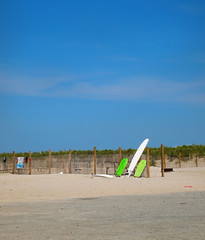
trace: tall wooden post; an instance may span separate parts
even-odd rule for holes
[[[121,147],[119,147],[119,165],[121,161],[122,160],[121,153]]]
[[[147,178],[150,178],[150,174],[149,163],[149,147],[147,147],[146,159],[147,161]]]
[[[29,175],[31,175],[31,151],[29,151]]]
[[[13,151],[13,155],[12,162],[13,163],[12,174],[16,173],[15,172],[16,163],[15,158],[15,151]]]
[[[71,155],[72,153],[70,148],[69,153],[69,157],[68,170],[69,174],[73,173],[72,172],[72,160]]]
[[[161,169],[162,177],[164,177],[164,147],[162,143],[161,145]]]
[[[195,159],[196,163],[196,167],[198,167],[198,153],[196,153]]]
[[[49,155],[48,162],[49,174],[51,174],[51,149],[49,149]]]
[[[94,147],[94,174],[96,174],[96,147]]]
[[[181,168],[181,152],[179,152],[179,168]]]

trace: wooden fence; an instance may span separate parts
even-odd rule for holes
[[[65,155],[52,155],[51,149],[49,151],[49,155],[42,157],[32,157],[32,153],[30,151],[29,154],[28,161],[24,163],[24,167],[21,169],[17,169],[17,158],[14,151],[13,157],[7,158],[6,163],[3,163],[3,158],[0,162],[0,173],[25,174],[57,174],[61,173],[68,174],[94,174],[98,173],[107,174],[115,174],[117,168],[120,162],[124,157],[128,158],[128,167],[134,155],[129,155],[122,154],[120,147],[118,155],[116,153],[105,155],[101,155],[96,153],[96,148],[94,148],[93,154],[81,155],[77,154],[73,154],[70,149],[69,154]],[[182,157],[180,153],[178,157],[169,156],[164,153],[164,148],[161,144],[161,156],[154,156],[149,154],[149,149],[148,147],[140,159],[146,159],[147,163],[146,176],[150,178],[149,166],[161,167],[162,177],[164,176],[164,171],[168,168],[194,167],[200,166],[205,167],[205,157],[198,156],[197,152],[194,156],[188,157]]]

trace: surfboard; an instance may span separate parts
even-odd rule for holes
[[[95,174],[92,176],[96,177],[100,177],[109,178],[113,178],[113,176],[112,175],[104,174]]]
[[[119,165],[117,170],[115,174],[117,176],[121,176],[127,164],[128,160],[127,158],[123,158]]]
[[[134,175],[134,177],[140,178],[146,166],[146,160],[141,160],[138,165]]]
[[[142,154],[149,141],[148,137],[147,139],[144,140],[139,147],[136,152],[130,164],[126,174],[129,177],[131,175],[134,169]]]

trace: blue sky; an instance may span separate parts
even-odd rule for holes
[[[87,1],[79,0],[46,0],[42,1],[2,0],[0,4],[0,109],[1,113],[0,124],[1,139],[0,144],[0,152],[40,151],[50,149],[54,151],[73,149],[92,149],[95,145],[98,149],[137,148],[146,137],[150,138],[149,147],[159,147],[161,143],[167,146],[173,146],[193,144],[204,144],[205,127],[205,1],[199,0],[174,0],[170,1],[158,0],[154,1],[148,0],[91,0]]]

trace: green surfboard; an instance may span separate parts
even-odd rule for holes
[[[128,160],[127,158],[123,158],[119,165],[117,170],[115,174],[117,176],[121,176],[127,164]]]
[[[146,166],[146,160],[141,160],[138,165],[134,175],[134,177],[140,178]]]

